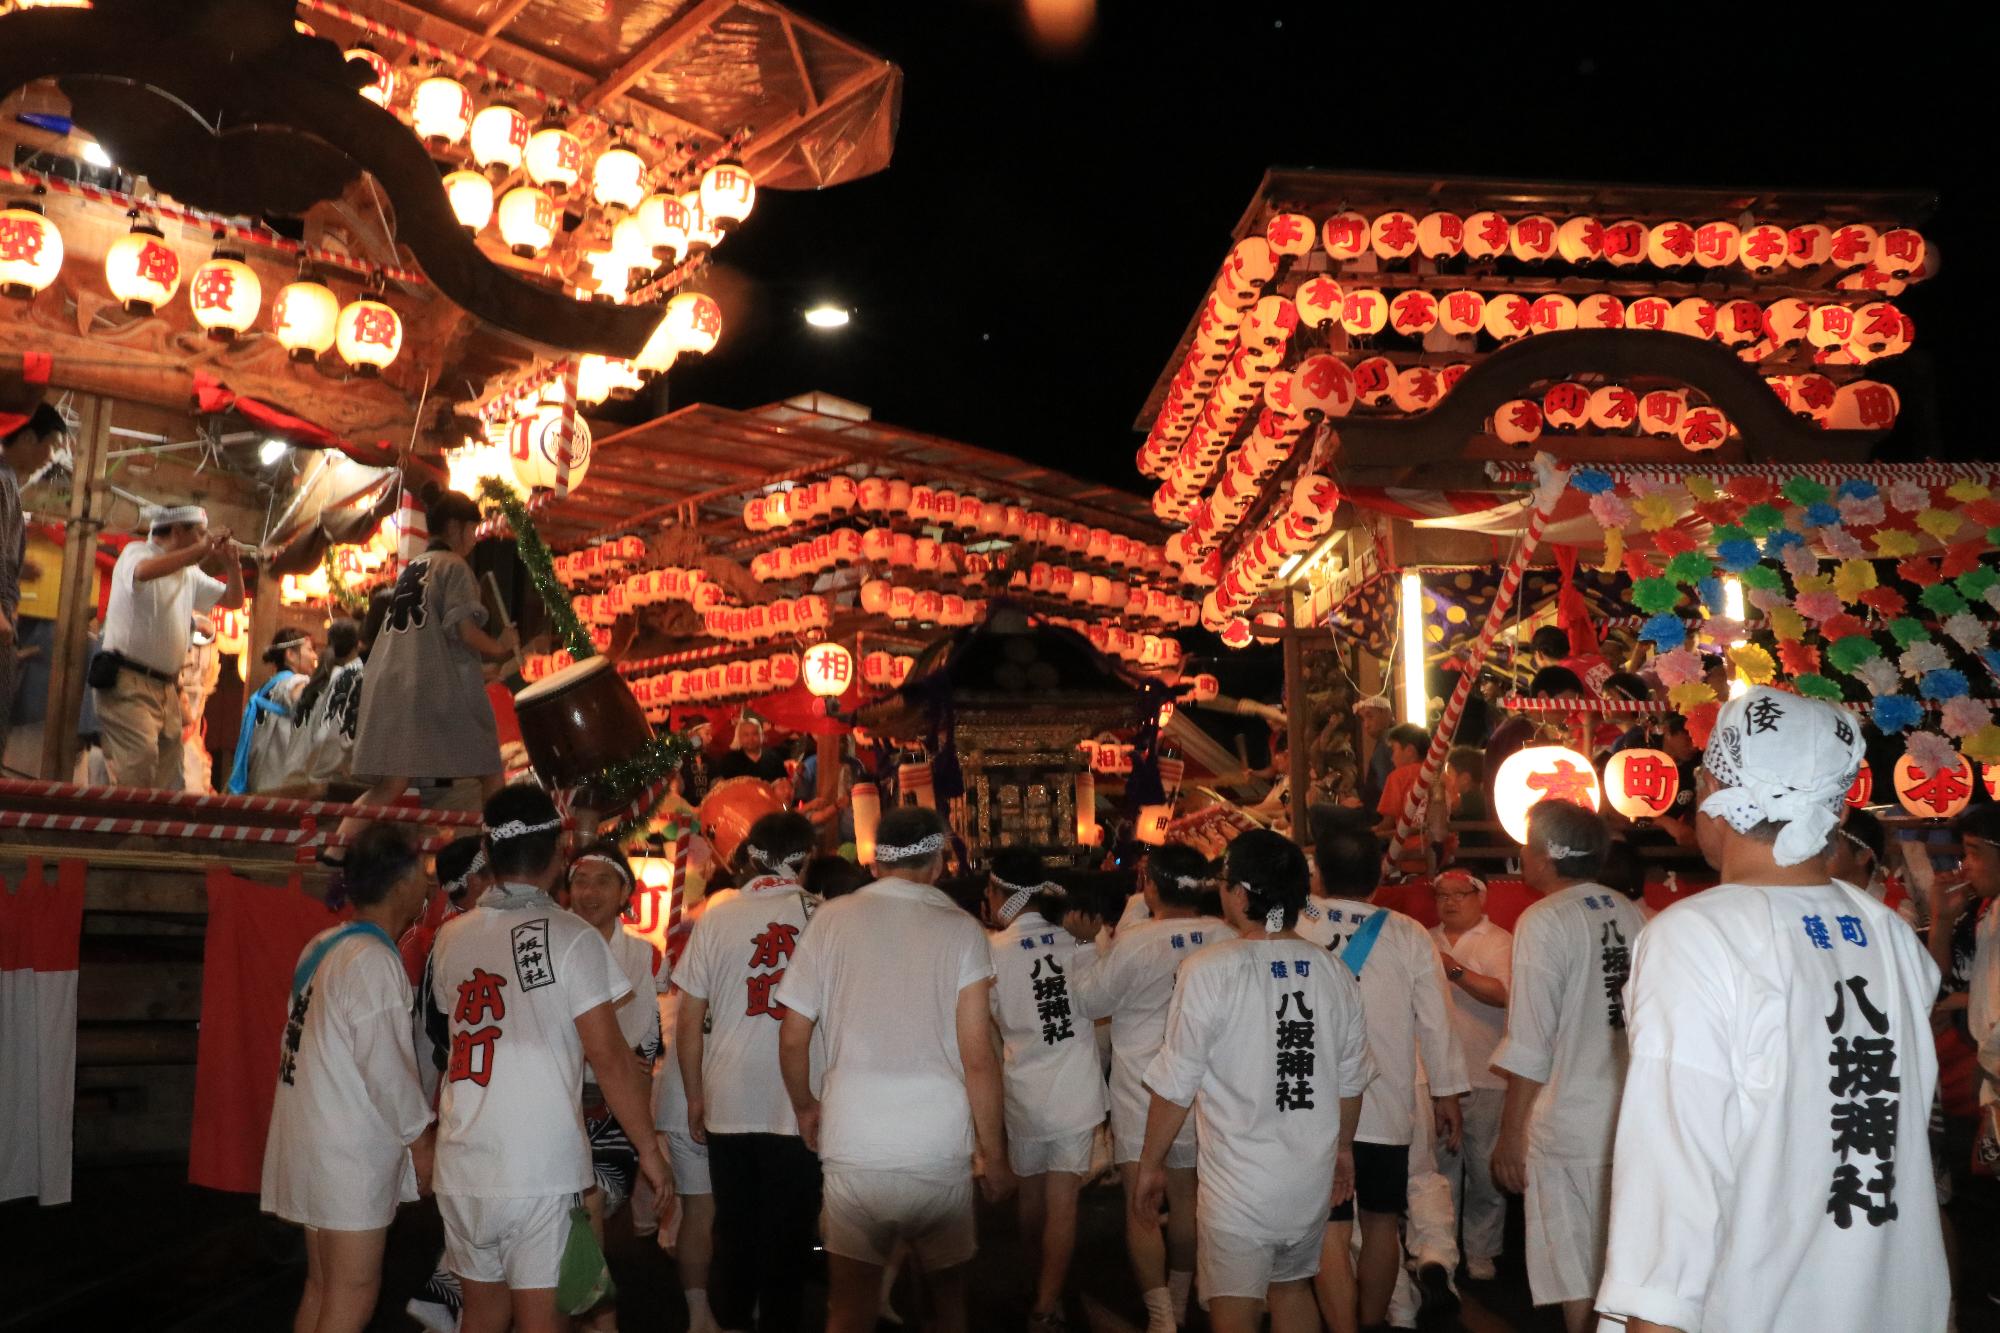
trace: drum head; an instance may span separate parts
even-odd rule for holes
[[[782,803],[769,785],[757,778],[739,776],[715,785],[700,805],[698,815],[702,829],[725,864],[733,860],[736,851],[754,823],[764,815],[781,811]]]
[[[514,697],[518,705],[559,693],[600,672],[610,669],[610,661],[606,658],[599,656],[573,663],[525,687]]]

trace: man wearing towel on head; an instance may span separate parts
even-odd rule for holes
[[[1638,938],[1626,1000],[1630,1055],[1617,1132],[1608,1256],[1596,1307],[1631,1329],[1719,1333],[1803,1329],[1938,1333],[1946,1327],[1948,1286],[1926,1127],[1938,1070],[1927,1019],[1939,973],[1910,928],[1869,894],[1832,881],[1826,869],[1848,786],[1864,756],[1860,722],[1839,706],[1761,687],[1723,705],[1697,777],[1696,838],[1723,882],[1657,916]]]
[[[228,530],[209,533],[207,512],[196,504],[169,508],[149,507],[140,516],[148,539],[128,544],[114,566],[100,650],[90,669],[102,744],[112,783],[124,786],[181,791],[183,720],[178,679],[190,642],[193,615],[217,607],[232,609],[244,605],[241,563]],[[200,567],[211,562],[223,571],[219,579]]]

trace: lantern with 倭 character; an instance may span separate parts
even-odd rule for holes
[[[156,227],[141,221],[136,222],[128,234],[115,240],[107,250],[104,263],[106,282],[112,296],[120,301],[127,313],[150,314],[170,301],[180,288],[181,264],[178,254],[165,243],[163,233]]]
[[[1672,756],[1661,750],[1635,748],[1613,753],[1607,762],[1603,780],[1605,792],[1612,809],[1630,819],[1655,818],[1665,815],[1672,809],[1680,786],[1679,768]]]
[[[1955,765],[1931,770],[1921,766],[1906,752],[1894,766],[1894,784],[1899,802],[1909,814],[1928,819],[1949,819],[1963,811],[1969,802],[1976,779],[1970,762],[1962,755],[1954,755]]]
[[[252,327],[260,311],[262,298],[261,283],[254,270],[244,261],[240,252],[218,249],[212,258],[198,266],[189,284],[189,304],[195,320],[211,338],[228,342]]]
[[[350,303],[341,310],[336,325],[335,346],[341,357],[358,375],[366,377],[376,376],[395,360],[401,349],[403,332],[400,318],[391,307],[380,301],[364,298]]]
[[[1544,799],[1564,800],[1594,811],[1601,806],[1601,788],[1591,761],[1579,753],[1561,746],[1532,746],[1517,751],[1503,762],[1494,777],[1494,813],[1508,835],[1521,845],[1527,842],[1529,809]]]
[[[27,299],[46,289],[60,272],[64,256],[64,245],[60,230],[42,214],[39,204],[21,201],[0,212],[0,293],[18,299]]]

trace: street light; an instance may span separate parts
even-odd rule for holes
[[[815,328],[828,329],[841,328],[850,322],[850,314],[846,309],[827,305],[820,305],[806,310],[804,317],[807,323]]]

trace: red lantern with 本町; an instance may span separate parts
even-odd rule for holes
[[[1604,226],[1602,239],[1603,257],[1615,267],[1625,267],[1635,265],[1645,259],[1650,232],[1645,224],[1635,219],[1623,219]]]
[[[1690,337],[1707,339],[1715,336],[1716,305],[1701,297],[1688,297],[1674,304],[1668,318],[1668,331]]]
[[[1603,258],[1604,229],[1600,221],[1594,217],[1580,215],[1567,218],[1557,229],[1556,240],[1557,252],[1566,263],[1581,265]]]
[[[1857,361],[1865,363],[1879,358],[1898,355],[1907,349],[1908,343],[1904,318],[1895,306],[1887,302],[1874,302],[1857,308],[1853,313],[1853,331],[1845,346]]]
[[[1489,335],[1501,342],[1511,341],[1528,333],[1532,325],[1532,301],[1517,293],[1504,293],[1494,297],[1486,303],[1482,326]]]
[[[1900,399],[1896,390],[1889,385],[1869,380],[1858,380],[1839,386],[1835,393],[1827,425],[1834,430],[1886,430],[1894,426],[1900,409]]]
[[[1830,256],[1832,231],[1827,227],[1815,222],[1792,227],[1787,233],[1788,243],[1787,264],[1794,269],[1806,269],[1819,267],[1827,262]]]
[[[1417,224],[1417,249],[1425,258],[1434,259],[1454,258],[1464,251],[1464,222],[1457,214],[1438,210],[1424,216]]]
[[[1543,427],[1542,410],[1538,404],[1529,399],[1515,399],[1502,404],[1494,412],[1492,421],[1494,434],[1501,442],[1516,446],[1525,446],[1540,438]]]
[[[1669,331],[1675,304],[1659,296],[1638,297],[1626,304],[1623,317],[1627,329],[1657,332]]]
[[[1347,416],[1357,396],[1354,373],[1336,356],[1323,353],[1309,358],[1297,367],[1293,375],[1293,396],[1302,415],[1310,421]]]
[[[1687,409],[1687,397],[1683,391],[1662,389],[1647,392],[1639,399],[1639,426],[1645,434],[1676,439],[1682,418]]]
[[[1273,215],[1266,227],[1265,238],[1274,254],[1292,257],[1302,256],[1310,253],[1316,238],[1316,230],[1310,217],[1303,214],[1282,212]]]
[[[1695,246],[1694,229],[1685,222],[1671,219],[1657,224],[1649,230],[1646,251],[1647,261],[1655,267],[1663,269],[1677,269],[1685,266],[1694,258]]]
[[[1625,306],[1619,297],[1606,293],[1594,293],[1583,298],[1577,305],[1577,327],[1585,329],[1615,329],[1623,327]]]
[[[1378,405],[1387,400],[1395,373],[1394,364],[1385,357],[1370,357],[1357,362],[1353,368],[1356,392],[1360,402],[1371,406]]]
[[[1841,226],[1831,234],[1828,244],[1829,257],[1832,263],[1843,269],[1859,268],[1870,262],[1877,246],[1878,234],[1874,228],[1865,224],[1855,223]]]
[[[1906,228],[1896,228],[1884,231],[1878,236],[1870,264],[1883,273],[1894,279],[1910,279],[1923,267],[1926,256],[1926,240],[1919,232]]]
[[[1454,337],[1470,337],[1476,335],[1483,326],[1486,303],[1484,294],[1471,290],[1457,290],[1445,294],[1438,298],[1438,325]]]
[[[1390,302],[1389,324],[1394,331],[1405,336],[1420,337],[1436,326],[1438,321],[1438,299],[1431,293],[1411,288],[1396,295]]]
[[[1728,421],[1719,410],[1711,406],[1695,406],[1685,409],[1675,433],[1683,447],[1691,452],[1704,452],[1718,448],[1726,441],[1729,431]]]
[[[1618,384],[1607,384],[1592,391],[1588,411],[1589,420],[1592,426],[1602,431],[1624,431],[1638,422],[1638,396],[1631,388]]]
[[[1377,216],[1371,225],[1370,246],[1377,257],[1386,261],[1395,261],[1407,258],[1416,251],[1417,243],[1417,218],[1406,212],[1392,211]]]
[[[1920,765],[1906,752],[1896,763],[1893,772],[1894,787],[1899,801],[1909,814],[1926,819],[1949,819],[1963,811],[1969,802],[1976,779],[1971,763],[1962,755],[1954,755],[1955,765],[1930,771]]]
[[[1351,210],[1338,213],[1326,219],[1321,228],[1321,242],[1328,256],[1338,263],[1357,259],[1369,245],[1371,237],[1371,222],[1364,214]]]
[[[1605,794],[1613,810],[1630,819],[1655,818],[1665,815],[1672,809],[1680,784],[1679,767],[1670,754],[1656,749],[1634,748],[1613,753],[1606,764],[1603,781]]]
[[[1435,406],[1443,393],[1436,370],[1426,366],[1415,366],[1399,371],[1391,385],[1390,397],[1393,404],[1400,410],[1407,413],[1426,411]]]
[[[1786,230],[1774,224],[1762,223],[1741,232],[1738,248],[1739,261],[1746,270],[1757,276],[1768,276],[1786,265],[1789,246]]]
[[[1506,217],[1496,212],[1488,210],[1476,212],[1466,217],[1464,224],[1463,254],[1471,259],[1495,258],[1506,252],[1512,239],[1512,232]]]
[[[1704,223],[1694,231],[1694,259],[1700,267],[1710,269],[1735,265],[1740,254],[1741,230],[1734,223],[1719,220]]]
[[[1584,385],[1570,380],[1552,386],[1545,392],[1542,403],[1543,416],[1547,426],[1559,429],[1577,429],[1587,423],[1591,390]]]
[[[1369,336],[1381,331],[1388,319],[1388,301],[1380,291],[1372,289],[1359,289],[1347,292],[1343,299],[1341,318],[1342,328],[1351,336]]]
[[[1537,213],[1517,220],[1512,224],[1509,249],[1514,258],[1526,262],[1541,262],[1556,254],[1557,240],[1557,224],[1549,217]]]
[[[1594,811],[1600,807],[1602,794],[1597,775],[1588,757],[1561,746],[1532,746],[1517,751],[1501,764],[1494,777],[1494,813],[1508,835],[1521,845],[1527,842],[1529,809],[1544,799],[1562,800]]]
[[[1538,297],[1532,303],[1530,309],[1530,331],[1536,334],[1567,331],[1577,328],[1578,318],[1576,305],[1569,297],[1553,293]]]

